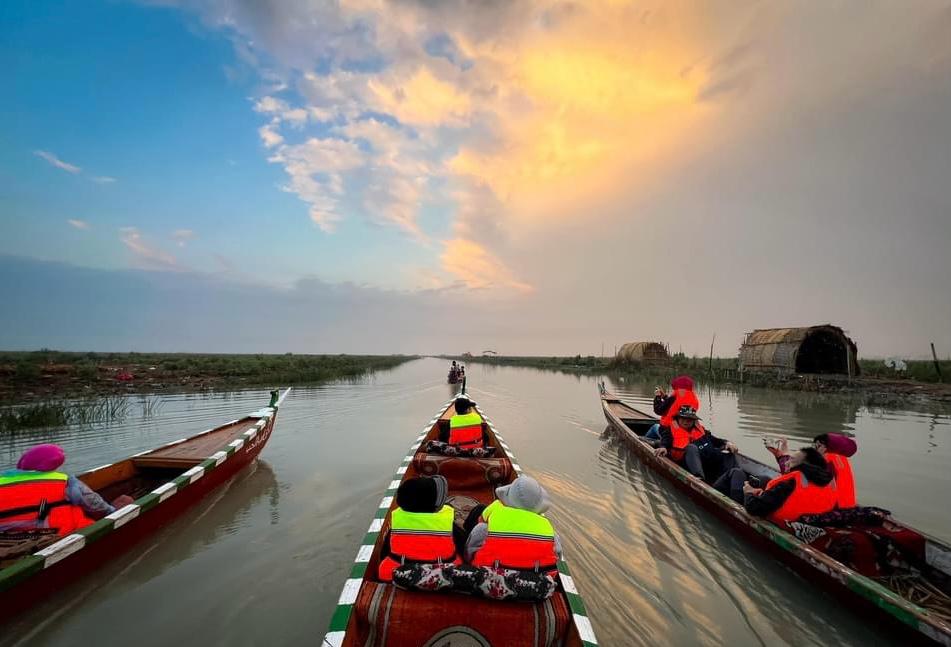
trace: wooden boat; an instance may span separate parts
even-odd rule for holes
[[[489,419],[481,412],[490,446],[497,448],[494,458],[463,458],[430,454],[425,451],[428,441],[438,439],[440,429],[447,429],[453,410],[451,400],[440,408],[414,441],[387,488],[356,557],[350,576],[346,581],[322,644],[326,647],[425,645],[429,646],[464,645],[496,646],[520,645],[580,647],[597,644],[587,613],[564,560],[558,560],[559,584],[557,591],[544,602],[516,602],[491,600],[453,593],[409,591],[381,581],[377,577],[382,545],[389,528],[390,514],[397,489],[404,479],[425,475],[442,474],[449,483],[450,503],[472,499],[485,505],[493,501],[495,488],[513,481],[522,472],[508,445]]]
[[[124,494],[133,497],[133,502],[89,526],[65,537],[50,539],[50,545],[7,564],[0,571],[0,622],[4,622],[85,574],[90,572],[152,534],[255,460],[271,436],[279,407],[291,389],[280,395],[275,391],[268,406],[247,416],[206,431],[86,472],[77,476],[108,501]]]
[[[697,502],[711,510],[743,535],[769,550],[808,579],[826,587],[850,606],[873,617],[885,617],[891,630],[917,642],[932,641],[945,646],[951,645],[951,548],[935,538],[890,520],[897,529],[911,532],[923,546],[923,559],[916,565],[920,571],[912,582],[907,579],[866,577],[768,521],[748,515],[743,507],[668,459],[655,456],[653,446],[641,437],[658,419],[624,403],[599,385],[603,411],[608,424],[625,444],[647,465],[670,480]],[[765,481],[778,475],[777,469],[738,453],[738,466]]]

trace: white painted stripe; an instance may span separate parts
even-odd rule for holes
[[[411,462],[413,459],[413,454],[409,454],[405,457],[404,458],[404,462]]]
[[[182,438],[175,441],[173,441],[163,446],[164,447],[168,447],[176,445],[186,441],[189,438],[185,437],[187,438]],[[210,429],[203,432],[201,433],[203,434],[212,431],[212,429]]]
[[[345,583],[342,592],[338,601],[338,605],[352,604],[356,601],[358,593],[362,583],[362,579],[354,578],[348,578]]]
[[[414,452],[422,445],[420,444],[422,443],[418,442],[416,443],[410,447],[410,450]]]
[[[97,467],[87,471],[87,473],[95,472],[99,470],[107,468],[112,466],[113,464],[109,463],[111,464],[107,464],[101,465]]]
[[[590,643],[597,644],[597,641],[591,623],[587,617],[577,614],[573,614],[574,622],[579,632],[579,636],[582,640]]]
[[[402,466],[397,469],[397,475],[401,475],[405,474],[407,470],[407,466]]]
[[[355,562],[359,563],[364,562],[369,562],[374,548],[372,545],[362,545],[359,550]]]
[[[45,558],[44,565],[45,569],[83,548],[85,544],[85,537],[78,534],[72,534],[65,537],[61,540],[42,550],[34,554]]]
[[[133,504],[129,504],[104,517],[113,520],[113,528],[115,529],[120,527],[138,516],[140,511],[140,506]]]
[[[177,485],[171,481],[158,487],[151,492],[158,495],[160,502],[164,501],[177,492]]]
[[[370,526],[368,530],[369,533],[380,532],[382,529],[383,523],[383,519],[373,519]]]
[[[252,439],[256,436],[257,432],[257,430],[258,429],[252,428],[241,434],[249,440]]]
[[[226,460],[228,456],[227,452],[223,451],[218,451],[209,458],[215,459],[216,466],[221,464]]]
[[[385,496],[381,501],[379,508],[389,508],[392,503],[394,497],[390,496]]]
[[[239,422],[241,420],[239,419],[235,419],[227,423],[223,426],[228,426],[233,425]],[[250,414],[253,415],[255,414]]]
[[[141,456],[149,453],[153,451],[155,451],[151,449],[149,449],[137,453],[132,455],[131,458],[133,458]]]
[[[343,641],[345,637],[345,632],[341,631],[334,632],[328,632],[325,636],[321,647],[342,647]]]
[[[572,593],[577,595],[578,593],[571,576],[564,573],[559,574],[564,590],[567,592]]]
[[[182,476],[186,476],[189,477],[189,482],[193,483],[201,478],[204,474],[204,468],[199,465],[196,465],[182,474]]]
[[[399,480],[395,480],[391,481],[387,488],[388,489],[395,489],[399,487],[401,481]]]
[[[235,451],[240,450],[242,446],[243,448],[244,443],[244,439],[238,438],[229,443],[229,446],[234,447]]]
[[[517,463],[513,463],[513,469],[517,472],[521,472],[520,464],[519,466]]]

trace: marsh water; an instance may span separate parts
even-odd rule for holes
[[[179,644],[278,645],[319,644],[369,521],[408,444],[454,388],[446,384],[444,361],[425,358],[356,382],[295,389],[280,412],[275,432],[257,463],[149,540],[0,630],[1,645],[134,644],[140,646]],[[524,469],[539,479],[555,500],[551,513],[601,645],[881,644],[874,620],[863,619],[771,557],[743,542],[606,435],[594,376],[470,364],[469,391],[504,434]],[[951,458],[951,414],[919,405],[903,410],[868,409],[851,398],[753,389],[731,390],[702,387],[702,416],[716,434],[732,438],[743,452],[768,461],[762,438],[788,434],[792,446],[828,430],[855,434],[860,449],[853,462],[860,502],[888,507],[902,521],[951,541],[951,512],[942,499],[947,496]],[[268,403],[265,390],[232,393],[164,396],[157,407],[133,398],[130,417],[119,423],[17,434],[0,438],[0,463],[10,466],[31,443],[54,440],[68,449],[67,471],[80,472],[224,422]],[[608,380],[610,389],[648,410],[654,383]]]

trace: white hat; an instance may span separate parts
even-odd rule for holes
[[[496,496],[504,505],[540,513],[545,512],[550,506],[550,500],[546,491],[535,479],[529,476],[522,475],[510,484],[496,488]]]

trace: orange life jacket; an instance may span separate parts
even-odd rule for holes
[[[392,511],[389,541],[391,551],[380,561],[379,578],[384,581],[390,581],[395,568],[406,562],[438,563],[436,562],[461,564],[462,560],[457,555],[452,533],[454,516],[453,508],[445,504],[439,511],[431,513],[419,513],[407,512],[398,507]]]
[[[850,508],[856,506],[856,499],[854,479],[849,459],[843,455],[827,452],[825,457],[834,472],[835,484],[837,495],[837,504],[839,508]]]
[[[56,528],[60,536],[69,534],[95,522],[85,516],[81,507],[71,503],[65,498],[68,475],[57,472],[19,471],[0,475],[0,524],[15,522],[35,522],[35,527]]]
[[[672,448],[670,455],[671,460],[678,462],[682,460],[684,456],[686,447],[694,440],[698,440],[704,436],[706,432],[698,420],[689,431],[680,426],[675,420],[670,426],[670,429],[673,437]]]
[[[669,409],[660,419],[660,425],[669,427],[673,424],[673,419],[679,411],[682,406],[687,405],[698,412],[700,405],[698,398],[693,390],[683,389],[677,389],[672,392],[675,398]]]
[[[809,482],[801,471],[795,470],[771,480],[766,487],[767,491],[782,482],[792,480],[795,484],[794,490],[779,509],[768,515],[768,519],[778,525],[783,526],[785,521],[797,521],[802,515],[811,514],[820,514],[832,511],[836,505],[836,486],[834,480],[824,487]]]
[[[482,419],[478,413],[471,411],[470,413],[459,415],[453,415],[450,419],[450,423],[449,444],[457,446],[463,449],[483,448]]]
[[[472,565],[477,566],[497,566],[505,568],[527,570],[536,569],[548,572],[556,570],[558,558],[555,549],[555,535],[551,523],[542,515],[523,509],[508,507],[496,500],[482,511],[482,517],[488,525],[488,532],[485,543],[473,556]]]

